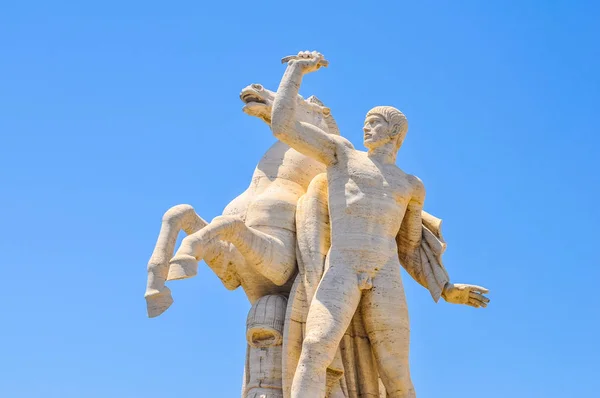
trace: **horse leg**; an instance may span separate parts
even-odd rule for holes
[[[207,243],[204,260],[209,267],[219,278],[227,290],[233,290],[241,285],[241,280],[236,270],[244,268],[246,260],[233,244],[221,240],[215,239]]]
[[[151,257],[148,264],[148,275],[147,286],[145,297],[147,304],[148,317],[155,317],[161,314],[168,309],[173,302],[170,289],[164,285],[167,278],[169,266],[169,260],[173,254],[179,231],[183,230],[189,235],[193,234],[208,225],[194,210],[192,206],[188,205],[178,205],[171,208],[164,214],[158,239]]]
[[[168,279],[184,279],[194,276],[197,271],[198,262],[205,257],[208,243],[214,240],[220,240],[232,243],[255,270],[279,286],[285,284],[296,270],[295,259],[295,233],[283,229],[262,227],[265,232],[246,226],[240,217],[230,216],[221,216],[216,218],[205,228],[185,238],[170,263]]]

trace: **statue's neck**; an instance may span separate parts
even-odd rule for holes
[[[397,152],[394,140],[391,140],[385,144],[373,149],[368,149],[368,157],[380,163],[385,164],[395,164],[397,157]]]

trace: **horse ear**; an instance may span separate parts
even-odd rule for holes
[[[322,106],[324,106],[323,102],[316,97],[315,95],[312,95],[306,100],[310,103]]]

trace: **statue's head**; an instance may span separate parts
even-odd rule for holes
[[[301,96],[297,96],[296,114],[297,120],[314,125],[331,134],[339,135],[339,131],[336,123],[331,114],[330,109],[326,107],[319,99],[314,96],[305,99]],[[240,97],[245,104],[243,111],[247,114],[261,119],[270,126],[272,108],[276,93],[265,88],[259,84],[251,84],[242,90]]]
[[[395,108],[388,106],[377,106],[367,113],[363,129],[364,133],[364,145],[369,149],[375,149],[393,140],[396,142],[396,149],[400,148],[408,130],[408,122],[404,114]]]

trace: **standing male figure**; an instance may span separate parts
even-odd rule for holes
[[[276,137],[298,151],[325,164],[327,168],[327,176],[331,230],[331,245],[326,262],[326,270],[313,298],[307,318],[306,333],[298,366],[292,384],[292,397],[324,397],[326,388],[326,370],[333,359],[339,343],[359,306],[377,363],[379,372],[389,397],[416,397],[410,376],[408,359],[409,345],[409,328],[407,307],[400,273],[399,244],[404,246],[402,252],[410,254],[401,261],[419,261],[422,230],[421,214],[425,193],[423,185],[417,177],[406,174],[395,165],[396,156],[407,132],[407,120],[401,112],[391,107],[377,107],[368,112],[364,126],[364,144],[369,152],[357,151],[348,140],[339,136],[328,135],[317,127],[298,121],[295,117],[296,98],[304,74],[318,70],[324,61],[322,55],[315,52],[300,52],[297,59],[290,61],[279,87],[273,106],[271,128]],[[439,289],[446,301],[484,307],[489,300],[482,295],[487,290],[471,285],[455,285],[443,280]]]

